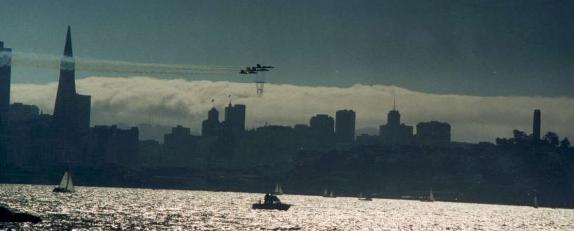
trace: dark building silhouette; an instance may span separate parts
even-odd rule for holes
[[[243,133],[245,130],[245,122],[246,106],[241,104],[232,105],[230,102],[229,104],[225,109],[225,119],[224,121],[227,132],[231,132],[232,134],[237,135]]]
[[[393,110],[389,111],[387,118],[387,124],[380,126],[379,131],[379,135],[384,143],[391,144],[408,144],[412,142],[413,136],[413,127],[405,125],[406,124],[401,124],[400,119],[400,114],[398,110],[397,111],[394,104],[393,106]]]
[[[324,114],[319,114],[315,116],[313,116],[310,120],[310,128],[312,131],[321,135],[325,135],[332,136],[334,133],[334,120],[331,116]]]
[[[202,124],[202,136],[206,137],[217,136],[219,135],[221,128],[221,124],[219,120],[219,112],[214,107],[208,111],[208,119],[203,121]]]
[[[112,126],[95,126],[91,128],[88,137],[88,143],[84,159],[85,162],[94,165],[98,165],[104,163],[111,163],[126,166],[137,166],[139,163],[139,133],[138,128],[134,127],[127,129],[121,129],[114,125]]]
[[[356,144],[359,145],[372,145],[379,144],[380,142],[380,137],[376,135],[362,134],[356,137]]]
[[[198,152],[198,147],[197,143],[200,138],[192,135],[191,136],[190,128],[184,127],[179,125],[172,128],[172,132],[164,136],[164,162],[172,166],[176,166],[181,167],[190,166],[193,162],[198,160],[199,157]]]
[[[54,128],[60,131],[64,131],[70,134],[83,130],[89,129],[90,109],[91,100],[89,96],[79,95],[76,93],[75,80],[75,62],[73,56],[71,33],[71,28],[68,26],[65,45],[64,52],[60,65],[60,73],[56,99],[54,110],[53,121]]]
[[[77,94],[76,97],[77,112],[78,124],[78,129],[81,131],[87,131],[90,127],[91,102],[91,96],[87,95],[81,95]]]
[[[418,144],[425,145],[446,145],[450,144],[451,140],[451,127],[448,123],[444,123],[436,121],[431,121],[429,122],[424,122],[418,123],[416,127],[417,129],[416,140]]]
[[[533,138],[535,141],[539,141],[540,139],[541,121],[541,112],[539,109],[535,109],[537,110],[534,110],[533,121]]]
[[[154,140],[160,143],[162,143],[164,138],[164,135],[170,132],[172,127],[153,124],[142,123],[137,125],[139,132],[140,140]]]
[[[73,58],[71,35],[71,29],[68,27],[63,57],[60,64],[60,73],[54,112],[54,124],[59,128],[66,128],[72,131],[78,123],[76,109],[77,109],[76,102],[75,73],[75,62]]]
[[[301,146],[300,141],[300,137],[297,136],[294,129],[288,126],[272,125],[267,125],[253,130],[249,133],[245,142],[246,145],[241,145],[242,157],[248,157],[246,158],[242,158],[241,162],[264,163],[268,163],[287,162],[292,160],[292,154],[297,152],[297,151]]]
[[[310,125],[304,124],[295,124],[293,128],[294,132],[296,133],[298,137],[302,137],[303,139],[307,139],[311,134],[311,130],[309,126]]]
[[[335,129],[335,135],[337,142],[344,143],[353,143],[355,140],[355,130],[356,116],[354,110],[340,110],[336,112]]]
[[[172,132],[169,134],[165,134],[164,137],[164,144],[172,146],[175,146],[184,142],[186,142],[186,139],[190,136],[191,136],[190,128],[184,127],[180,125],[177,126],[172,128]]]
[[[212,137],[212,139],[201,144],[203,150],[209,150],[210,154],[210,158],[217,159],[223,161],[229,160],[233,156],[235,155],[237,149],[237,145],[240,144],[245,134],[245,119],[246,109],[245,105],[238,104],[234,105],[230,103],[225,109],[224,120],[221,124],[221,133],[220,131],[217,137]],[[210,148],[203,148],[210,143],[214,146]]]
[[[37,106],[33,105],[28,105],[20,103],[14,103],[10,105],[9,110],[6,117],[7,121],[28,121],[36,119],[39,117],[39,109]]]
[[[330,148],[334,145],[335,141],[334,132],[334,120],[331,116],[324,114],[320,114],[313,116],[310,120],[310,131],[311,137],[314,142],[311,147],[322,149],[326,148]]]
[[[11,65],[12,49],[4,47],[4,43],[0,40],[0,118],[5,118],[7,113],[9,109],[10,101],[10,96],[11,74]]]
[[[310,128],[309,129],[309,125],[303,124],[295,124],[293,128],[294,128],[294,130],[303,134],[304,133],[308,133]]]

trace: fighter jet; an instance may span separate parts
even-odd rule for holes
[[[250,67],[246,67],[246,69],[242,70],[241,69],[239,73],[242,74],[257,74],[257,70],[254,68]]]
[[[273,68],[275,67],[271,66],[264,66],[260,64],[256,64],[256,66],[246,67],[246,68],[239,71],[239,74],[257,74],[258,72],[262,72],[271,71],[268,69]]]
[[[265,66],[258,64],[256,66],[257,69],[271,69],[275,67],[272,66]]]

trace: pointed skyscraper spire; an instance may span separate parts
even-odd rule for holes
[[[65,47],[64,52],[64,56],[71,57],[73,57],[72,43],[71,36],[71,28],[72,27],[68,26],[67,31]]]
[[[77,117],[77,109],[76,100],[77,96],[75,84],[75,63],[73,57],[71,35],[71,29],[68,25],[64,53],[60,65],[60,73],[57,92],[53,118],[53,123],[56,127],[65,131],[74,131],[77,127],[78,122]]]

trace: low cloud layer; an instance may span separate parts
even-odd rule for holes
[[[376,85],[372,86],[356,85],[347,88],[327,87],[318,87],[266,84],[263,97],[257,97],[254,84],[247,83],[175,80],[165,80],[146,77],[112,78],[100,77],[90,77],[77,81],[78,93],[92,95],[92,125],[123,123],[128,124],[151,123],[170,125],[181,124],[199,132],[201,121],[207,117],[207,111],[214,105],[219,111],[222,120],[224,107],[228,102],[229,95],[233,103],[247,104],[247,127],[262,127],[265,123],[272,124],[291,125],[299,123],[308,123],[310,117],[315,114],[324,113],[334,116],[336,109],[351,109],[357,112],[357,128],[377,127],[386,122],[386,115],[393,105],[393,95],[395,95],[402,122],[414,126],[418,122],[436,120],[451,123],[453,140],[460,141],[493,141],[496,137],[511,136],[512,129],[520,129],[531,133],[532,111],[537,108],[542,110],[542,131],[553,131],[564,137],[574,138],[574,99],[566,97],[557,98],[541,97],[481,97],[473,96],[428,94],[391,86]],[[45,113],[51,113],[54,105],[57,83],[43,84],[14,84],[12,88],[12,101],[38,105]]]

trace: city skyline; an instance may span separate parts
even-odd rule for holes
[[[253,128],[267,124],[290,125],[302,123],[315,114],[327,114],[334,116],[335,110],[350,109],[357,112],[356,136],[363,133],[377,134],[378,127],[384,124],[386,112],[390,110],[391,97],[398,97],[400,110],[406,123],[412,125],[419,122],[435,120],[449,122],[452,126],[452,140],[469,142],[492,141],[500,135],[509,134],[516,128],[528,131],[530,110],[541,109],[545,114],[542,131],[555,131],[566,137],[573,138],[574,99],[570,95],[529,92],[533,94],[515,94],[510,87],[507,97],[502,94],[480,93],[464,90],[469,85],[475,85],[471,79],[465,84],[448,87],[452,92],[417,86],[399,81],[384,82],[387,77],[394,78],[381,72],[377,81],[364,81],[361,71],[349,75],[351,82],[306,82],[300,80],[315,77],[304,69],[282,64],[264,56],[246,60],[277,65],[278,69],[268,76],[265,94],[261,99],[255,98],[255,88],[252,77],[245,78],[237,73],[244,63],[235,63],[199,66],[192,62],[177,66],[164,61],[144,60],[131,59],[131,45],[119,43],[127,52],[120,63],[102,56],[101,52],[93,49],[93,38],[86,40],[85,36],[93,32],[87,29],[100,28],[91,26],[78,27],[80,40],[78,48],[81,57],[76,59],[76,74],[79,91],[92,96],[92,125],[128,124],[133,125],[148,123],[169,126],[183,125],[191,128],[193,133],[197,133],[208,110],[215,105],[221,110],[228,102],[229,95],[234,102],[248,105],[246,127]],[[14,49],[12,57],[12,96],[10,101],[36,105],[45,113],[53,113],[54,92],[57,76],[52,71],[59,69],[59,58],[55,55],[43,55],[44,51],[55,49],[57,44],[48,45],[48,39],[25,47],[17,47],[22,41],[14,41],[6,46]],[[384,63],[373,65],[366,63],[357,65],[340,65],[353,70],[388,65]],[[41,75],[44,80],[30,79],[23,69],[33,70]],[[512,85],[517,88],[534,83],[528,79]],[[87,22],[66,15],[75,24],[82,25]],[[288,82],[281,78],[295,73],[297,77]],[[153,52],[156,46],[140,46],[145,51]],[[13,35],[6,33],[5,37],[12,38],[23,32],[15,30]],[[325,69],[321,64],[321,58],[316,58],[317,69]],[[524,4],[524,11],[529,11],[535,3]],[[332,73],[322,79],[336,79],[337,74]],[[78,12],[90,12],[79,3]],[[464,6],[454,4],[452,9],[465,9]],[[373,3],[362,1],[361,7]],[[443,16],[430,14],[430,19]],[[559,59],[567,58],[569,54],[562,54]],[[394,3],[387,3],[390,8],[396,7]],[[362,35],[377,36],[363,31]],[[414,82],[425,83],[417,77]],[[509,6],[493,5],[502,9]],[[107,51],[110,55],[114,56],[115,51]],[[127,36],[134,31],[125,30]],[[435,28],[427,31],[433,35]],[[555,7],[550,7],[549,11],[556,11]],[[55,28],[50,34],[60,30]],[[567,64],[564,71],[570,70]],[[406,5],[418,8],[410,3]],[[24,5],[12,5],[19,8]],[[338,100],[342,95],[345,100]],[[563,87],[569,84],[559,84]]]
[[[520,129],[530,133],[532,121],[531,114],[533,109],[541,109],[545,115],[542,120],[542,135],[547,131],[554,131],[565,137],[573,137],[571,120],[574,101],[568,98],[489,97],[480,97],[424,94],[390,86],[371,86],[359,85],[349,88],[322,88],[288,85],[267,84],[265,97],[257,97],[254,84],[250,83],[172,80],[160,80],[148,77],[113,78],[92,77],[76,81],[79,91],[92,96],[92,125],[126,124],[132,126],[139,124],[155,124],[169,126],[183,125],[192,129],[192,133],[199,134],[202,121],[207,118],[208,111],[215,105],[220,112],[220,119],[223,119],[222,111],[229,102],[229,94],[233,95],[232,102],[247,105],[246,120],[246,128],[262,127],[265,123],[279,125],[293,125],[307,122],[310,117],[316,114],[328,114],[335,117],[335,111],[347,108],[357,112],[357,136],[366,131],[371,134],[377,134],[379,125],[386,124],[386,113],[393,108],[393,95],[397,97],[397,106],[406,124],[413,125],[419,122],[435,120],[447,122],[452,125],[453,141],[479,142],[484,141],[493,142],[496,137],[511,134],[513,129]],[[14,101],[37,105],[46,113],[50,113],[55,99],[56,83],[47,86],[30,84],[23,85],[12,84],[12,97]],[[298,112],[293,114],[285,113],[290,111]],[[345,95],[344,100],[337,96]],[[290,96],[284,97],[288,91]]]

